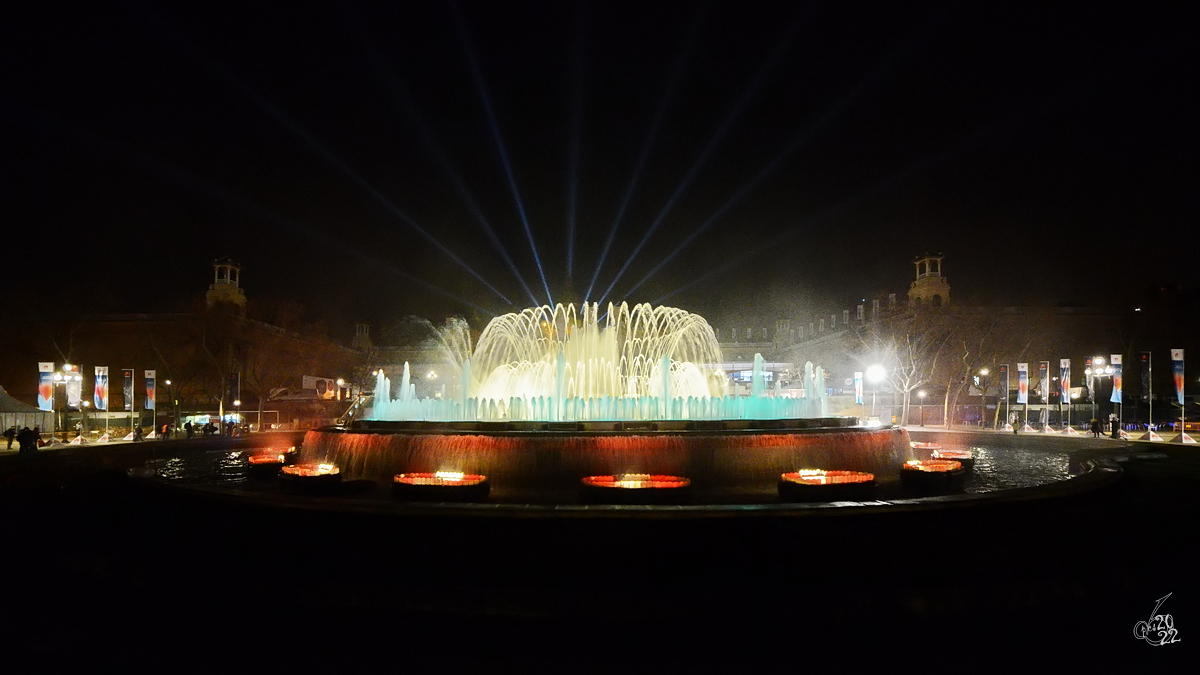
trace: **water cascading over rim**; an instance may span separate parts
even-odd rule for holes
[[[763,359],[756,354],[751,397],[729,395],[724,374],[717,371],[722,356],[713,330],[701,316],[674,307],[610,303],[602,316],[595,302],[578,309],[573,305],[541,306],[497,317],[488,324],[474,349],[463,349],[461,340],[445,340],[458,346],[447,352],[459,370],[460,394],[450,398],[418,398],[406,362],[397,396],[393,397],[389,378],[378,372],[373,410],[367,419],[451,421],[528,420],[552,421],[631,420],[766,419],[824,417],[824,372],[805,364],[805,397],[785,398],[763,387]]]

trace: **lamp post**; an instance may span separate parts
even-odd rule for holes
[[[918,391],[920,415],[920,426],[924,427],[924,401],[927,393],[923,390]]]
[[[55,410],[55,428],[54,435],[63,428],[62,415],[64,414],[60,411],[66,408],[66,395],[64,386],[61,407],[56,401],[54,406]],[[61,372],[55,372],[52,377],[55,390],[60,385],[65,385],[64,377]]]
[[[982,367],[978,372],[978,374],[975,378],[975,385],[979,389],[981,398],[980,411],[980,427],[985,428],[984,420],[986,412],[986,384],[982,378],[986,377],[990,374],[990,370],[986,367]]]
[[[867,379],[873,383],[872,394],[872,406],[871,413],[872,418],[876,418],[876,396],[879,382],[885,377],[887,371],[880,365],[876,364],[868,367],[866,373]]]
[[[1101,382],[1104,377],[1111,377],[1115,371],[1111,365],[1105,366],[1105,359],[1101,356],[1096,356],[1092,358],[1093,367],[1085,369],[1085,374],[1088,379],[1089,399],[1091,400],[1093,409],[1093,419],[1098,419],[1097,414],[1097,394],[1098,385],[1093,386],[1093,381]]]
[[[164,379],[165,386],[166,384],[168,396],[171,402],[171,410],[170,419],[171,429],[172,433],[176,429],[179,422],[178,406],[178,402],[175,398],[171,379]]]

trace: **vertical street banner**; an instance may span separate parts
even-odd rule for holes
[[[1119,404],[1122,403],[1122,373],[1123,367],[1121,354],[1110,354],[1110,360],[1113,370],[1112,378],[1113,386],[1110,402]]]
[[[80,373],[79,366],[71,364],[70,366],[64,365],[65,384],[67,403],[68,408],[78,410],[82,408],[82,376]]]
[[[854,379],[855,403],[860,405],[863,404],[863,372],[854,372]]]
[[[1142,387],[1141,390],[1143,399],[1147,400],[1151,400],[1151,379],[1152,357],[1151,352],[1141,352],[1140,365],[1141,383]]]
[[[1017,404],[1028,404],[1028,388],[1029,384],[1028,369],[1028,363],[1017,363],[1017,370],[1018,379]]]
[[[1009,364],[1001,364],[999,367],[999,401],[1005,403],[1008,401],[1009,393]]]
[[[1085,384],[1087,389],[1089,402],[1095,400],[1094,392],[1095,392],[1094,384],[1096,379],[1097,369],[1093,367],[1093,361],[1090,357],[1085,360]]]
[[[1070,388],[1071,376],[1070,359],[1060,359],[1060,373],[1059,377],[1060,385],[1060,395],[1062,403],[1070,403]]]
[[[1048,403],[1050,391],[1049,368],[1049,361],[1039,361],[1039,380],[1038,393],[1043,403]]]
[[[109,395],[108,386],[108,367],[104,366],[96,366],[95,369],[93,401],[94,406],[97,411],[108,411],[108,406]]]
[[[134,370],[131,368],[123,369],[124,381],[123,389],[124,401],[124,410],[132,412],[134,409]]]
[[[145,388],[145,397],[144,410],[155,410],[156,390],[156,370],[144,370]]]
[[[1173,364],[1173,374],[1176,391],[1177,401],[1182,407],[1184,404],[1184,396],[1185,392],[1184,379],[1184,349],[1171,349],[1171,356]]]
[[[53,411],[54,407],[54,385],[53,380],[54,362],[39,362],[39,372],[37,405],[38,409],[44,411]]]

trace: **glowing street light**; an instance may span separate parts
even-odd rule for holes
[[[872,417],[876,417],[876,395],[878,388],[878,383],[883,380],[886,375],[885,369],[881,365],[875,364],[868,367],[866,371],[866,376],[868,380],[874,384],[872,392],[872,409],[871,413]]]
[[[1114,371],[1113,367],[1110,365],[1105,366],[1105,358],[1101,356],[1096,356],[1092,358],[1093,367],[1086,368],[1084,372],[1088,379],[1088,398],[1091,400],[1093,409],[1093,419],[1097,419],[1097,405],[1098,403],[1096,393],[1097,386],[1093,384],[1093,378],[1100,379],[1106,377],[1111,377]]]

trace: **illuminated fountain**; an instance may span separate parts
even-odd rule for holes
[[[812,418],[825,416],[824,373],[808,364],[805,371],[805,397],[787,398],[766,390],[762,357],[755,356],[751,397],[735,396],[726,391],[726,377],[715,368],[722,358],[712,327],[701,317],[677,308],[610,304],[602,318],[597,304],[585,304],[579,313],[573,305],[542,306],[498,317],[487,326],[474,350],[464,354],[461,341],[446,354],[458,373],[460,395],[454,398],[418,398],[407,362],[396,393],[382,369],[378,373],[371,420],[483,421],[698,420]]]
[[[380,370],[371,412],[346,426],[310,431],[303,445],[306,461],[332,462],[348,478],[392,482],[397,475],[463,473],[488,477],[493,500],[536,503],[578,503],[582,479],[607,477],[620,484],[630,475],[666,476],[686,482],[693,499],[714,503],[775,500],[781,474],[817,467],[892,476],[913,451],[904,430],[861,427],[856,418],[827,417],[823,371],[805,364],[803,396],[785,398],[779,384],[768,390],[762,356],[756,354],[749,397],[732,394],[719,367],[721,355],[714,333],[703,317],[672,307],[612,305],[601,315],[598,305],[539,307],[495,318],[486,328],[472,350],[463,330],[443,340],[459,386],[453,395],[419,399],[406,362],[397,387]]]

